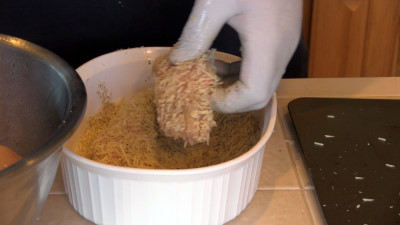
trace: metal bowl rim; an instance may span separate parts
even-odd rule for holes
[[[0,179],[33,167],[58,150],[61,150],[62,146],[77,128],[83,117],[86,107],[87,96],[85,87],[82,80],[76,71],[66,62],[60,57],[54,53],[40,46],[20,38],[15,37],[3,34],[0,34],[0,45],[5,45],[19,50],[48,63],[50,65],[61,75],[69,91],[70,101],[66,115],[64,115],[63,121],[56,130],[39,148],[16,163],[0,171]]]

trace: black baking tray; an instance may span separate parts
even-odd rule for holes
[[[391,225],[400,224],[400,100],[365,99],[325,98],[298,98],[289,103],[288,108],[297,133],[312,180],[327,224],[332,225],[356,224],[381,225]]]

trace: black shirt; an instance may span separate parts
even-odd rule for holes
[[[144,46],[172,46],[178,39],[190,13],[193,4],[193,0],[60,0],[0,0],[0,33],[18,37],[32,42],[50,50],[63,58],[75,68],[95,57],[120,49]],[[230,26],[224,26],[212,46],[218,50],[240,56],[240,42],[237,34]],[[304,53],[307,53],[304,45],[301,49],[300,54],[296,55],[286,70],[292,74],[286,74],[287,77],[297,77],[304,76],[304,61]]]

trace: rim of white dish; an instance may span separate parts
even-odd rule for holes
[[[269,103],[271,108],[270,116],[268,119],[268,126],[264,134],[254,146],[248,151],[240,156],[228,161],[210,166],[184,169],[159,169],[137,168],[115,166],[97,162],[86,158],[77,154],[71,150],[64,147],[63,154],[65,154],[72,159],[93,168],[94,169],[127,174],[146,175],[188,175],[199,174],[223,170],[242,165],[247,160],[257,153],[268,140],[272,134],[275,126],[277,113],[277,103],[276,94],[274,94]],[[129,51],[132,51],[148,49],[154,50],[161,49],[169,49],[169,47],[142,47],[140,48],[134,48],[119,50],[99,56],[87,62],[78,68],[77,71],[81,70],[88,64],[113,54]],[[228,55],[227,53],[219,52],[220,53]]]

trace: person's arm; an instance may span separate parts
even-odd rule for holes
[[[264,107],[269,101],[278,85],[287,65],[297,46],[301,35],[302,9],[302,0],[196,0],[190,16],[176,45],[170,56],[170,62],[174,64],[195,59],[209,49],[223,25],[227,23],[235,29],[239,34],[242,47],[242,62],[239,80],[227,89],[220,88],[212,95],[211,103],[216,111],[227,113],[250,111]]]

